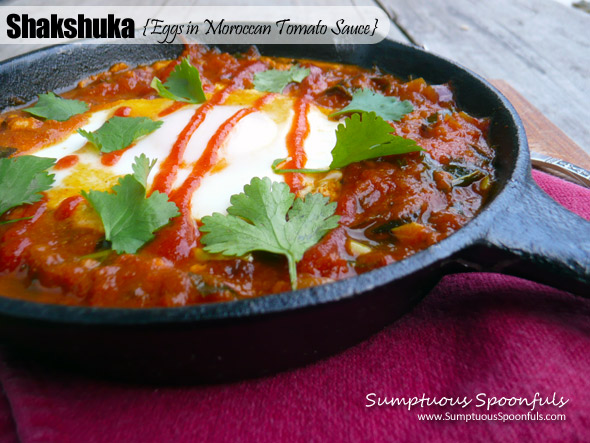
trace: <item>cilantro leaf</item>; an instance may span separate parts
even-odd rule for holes
[[[162,121],[155,121],[146,117],[121,117],[115,116],[111,118],[96,131],[90,132],[80,129],[77,132],[87,139],[104,153],[108,153],[126,148],[130,145],[137,139],[154,131],[160,127],[163,123]]]
[[[407,114],[413,111],[413,106],[411,102],[407,100],[401,101],[396,97],[385,96],[369,89],[362,89],[354,92],[351,102],[345,107],[338,111],[331,114],[330,117],[338,116],[344,114],[364,112],[373,112],[377,115],[388,121],[398,121]]]
[[[72,116],[86,112],[89,108],[88,104],[82,101],[76,100],[64,99],[55,95],[52,91],[47,93],[39,95],[38,102],[32,107],[23,110],[33,115],[41,118],[59,121],[66,121]]]
[[[40,200],[42,196],[40,192],[50,189],[54,181],[54,174],[48,174],[46,170],[55,164],[56,160],[51,158],[46,158],[26,155],[12,158],[0,158],[0,215],[17,206],[24,204],[31,204]]]
[[[216,253],[233,256],[240,256],[253,251],[265,251],[283,255],[287,257],[292,290],[297,288],[296,263],[301,260],[305,251],[315,244],[328,232],[338,226],[339,215],[334,215],[337,203],[329,203],[329,199],[320,194],[309,194],[303,199],[296,198],[285,183],[272,182],[268,177],[262,179],[254,177],[249,184],[244,186],[244,192],[231,197],[231,206],[227,209],[228,215],[217,213],[202,218],[201,232],[206,233],[201,239],[207,252]]]
[[[423,150],[415,141],[391,134],[395,129],[382,118],[373,113],[354,114],[339,125],[336,131],[337,142],[332,151],[333,160],[330,165],[331,169],[341,168],[353,163],[379,157],[419,151]]]
[[[255,74],[254,79],[254,86],[257,91],[270,92],[282,93],[283,89],[290,83],[295,82],[299,83],[310,74],[310,69],[298,66],[294,66],[287,70],[280,70],[272,69],[261,72]]]
[[[201,103],[206,101],[206,97],[202,87],[200,76],[198,69],[192,65],[187,57],[178,64],[170,74],[166,82],[162,84],[161,80],[154,76],[150,86],[155,89],[161,97],[167,98],[172,100],[185,102],[195,104]]]
[[[155,165],[158,160],[154,159],[150,162],[150,161],[145,154],[141,154],[140,156],[135,158],[135,161],[131,168],[134,172],[133,176],[143,187],[147,189],[147,179],[151,171]]]
[[[104,192],[92,190],[88,192],[82,191],[82,195],[89,201],[101,218],[105,231],[105,238],[112,243],[112,249],[119,253],[134,253],[146,243],[154,238],[153,232],[167,224],[170,219],[179,215],[178,209],[174,203],[169,201],[167,195],[156,191],[146,198],[146,179],[155,163],[142,154],[140,157],[136,157],[133,167],[134,172],[119,179],[118,184],[113,187],[111,192]]]
[[[333,169],[342,168],[352,163],[384,156],[401,154],[424,150],[415,141],[393,134],[394,128],[382,118],[373,113],[354,114],[339,125],[336,131],[336,145],[331,151],[332,161],[327,169],[279,169],[279,165],[287,160],[282,158],[274,160],[271,166],[273,172],[278,174],[291,173],[303,173],[308,174],[325,173]]]

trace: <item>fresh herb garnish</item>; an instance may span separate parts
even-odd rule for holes
[[[161,97],[167,98],[172,100],[185,102],[193,104],[197,104],[206,101],[206,97],[202,87],[200,76],[198,69],[191,64],[188,56],[178,64],[170,74],[166,82],[162,84],[161,80],[154,76],[150,86],[155,89]]]
[[[310,74],[310,69],[299,66],[294,66],[287,70],[280,70],[272,69],[261,72],[255,74],[254,79],[254,86],[257,91],[268,92],[282,93],[283,90],[289,83],[294,82],[300,83],[306,77]]]
[[[130,145],[137,139],[154,131],[160,127],[163,123],[162,121],[155,121],[146,117],[121,117],[115,116],[111,118],[96,131],[90,132],[80,129],[77,132],[87,139],[104,153],[108,153],[126,148]]]
[[[105,231],[105,239],[111,242],[112,248],[119,253],[134,253],[146,243],[154,238],[153,232],[167,224],[171,218],[179,215],[178,209],[174,203],[169,201],[167,195],[156,191],[146,198],[147,178],[156,161],[151,162],[143,153],[140,157],[136,157],[132,167],[134,172],[119,179],[118,184],[113,187],[111,192],[92,191],[86,192],[82,191],[82,195],[89,201],[101,218]]]
[[[373,112],[380,117],[388,121],[398,121],[407,114],[413,111],[413,106],[411,102],[407,100],[401,101],[396,97],[386,96],[368,89],[362,89],[354,92],[352,99],[348,105],[340,110],[331,114],[330,117],[340,116],[338,115],[364,112],[368,113]]]
[[[278,165],[286,159],[276,159],[271,166],[274,173],[324,173],[334,169],[342,168],[352,163],[384,156],[401,154],[423,150],[415,141],[393,134],[394,128],[382,118],[373,113],[354,114],[339,125],[336,131],[336,145],[331,151],[332,161],[327,169],[278,169]]]
[[[202,218],[201,232],[206,233],[201,239],[207,252],[216,253],[233,256],[241,256],[253,251],[264,251],[287,256],[291,286],[295,290],[297,286],[296,263],[301,260],[305,251],[315,244],[328,232],[338,226],[339,215],[334,215],[337,203],[329,203],[329,199],[320,194],[308,194],[304,199],[296,198],[285,183],[272,182],[268,177],[262,179],[254,177],[249,184],[244,186],[244,192],[231,197],[231,206],[227,209],[228,215],[217,213]]]
[[[55,159],[32,156],[27,155],[11,158],[0,158],[0,216],[12,208],[25,204],[31,204],[38,201],[43,197],[40,193],[51,188],[54,181],[54,174],[47,174],[47,169],[54,165],[56,161]],[[6,222],[13,222],[18,220],[10,220]]]
[[[354,114],[339,125],[336,131],[337,142],[332,152],[333,159],[330,165],[330,169],[342,168],[352,163],[384,156],[401,154],[424,150],[413,140],[404,138],[393,134],[394,128],[382,118],[372,112],[368,113]]]
[[[24,111],[38,117],[51,120],[62,121],[67,121],[70,117],[86,112],[89,108],[88,104],[82,101],[76,100],[64,99],[55,95],[52,91],[47,93],[39,95],[38,102],[32,107],[23,110]]]

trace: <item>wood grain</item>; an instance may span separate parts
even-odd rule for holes
[[[497,79],[489,81],[498,88],[515,107],[523,122],[531,151],[535,151],[555,158],[562,159],[579,166],[590,169],[590,156],[575,143],[571,139],[519,93],[506,81]]]
[[[494,0],[490,1],[452,0],[379,0],[390,15],[415,41],[433,52],[458,62],[487,78],[501,78],[506,80],[554,123],[558,126],[586,151],[590,153],[590,84],[588,78],[590,63],[590,15],[550,0]]]

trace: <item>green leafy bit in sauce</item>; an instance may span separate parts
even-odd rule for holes
[[[88,254],[80,257],[80,260],[92,259],[100,262],[104,261],[113,251],[110,249],[106,250],[103,250]]]
[[[468,174],[457,178],[452,181],[452,186],[456,186],[463,187],[467,186],[485,177],[487,175],[482,172],[478,170],[476,170]]]
[[[179,215],[178,209],[174,203],[169,201],[167,195],[156,191],[147,198],[147,178],[156,161],[151,161],[143,154],[135,159],[133,169],[134,173],[120,178],[117,185],[112,188],[112,192],[89,191],[81,193],[98,213],[102,221],[105,231],[105,239],[111,242],[112,248],[119,253],[134,253],[146,243],[154,238],[153,232],[167,224],[170,219]]]
[[[283,90],[289,83],[294,82],[299,83],[310,74],[310,69],[295,65],[288,70],[280,70],[272,69],[261,72],[255,74],[254,79],[254,86],[257,91],[268,92],[282,93]]]
[[[88,104],[82,101],[76,100],[64,99],[55,95],[52,91],[47,93],[39,95],[38,102],[32,107],[23,110],[37,117],[39,117],[50,120],[65,121],[74,116],[86,112],[89,108]]]
[[[108,153],[127,148],[130,145],[137,139],[142,136],[149,134],[159,128],[164,123],[161,121],[155,121],[146,117],[121,117],[115,116],[111,118],[96,131],[90,132],[80,129],[77,132],[87,139],[103,153]]]
[[[5,158],[9,157],[16,152],[17,152],[17,149],[16,148],[8,147],[4,147],[0,146],[0,158]]]
[[[206,97],[202,85],[199,72],[197,68],[191,64],[188,56],[178,64],[170,74],[166,82],[162,84],[161,80],[155,76],[151,83],[151,87],[155,89],[161,97],[193,104],[198,104],[206,101]]]
[[[228,215],[217,213],[203,217],[200,231],[206,234],[201,239],[207,252],[216,253],[232,256],[241,256],[253,251],[264,251],[284,255],[287,259],[292,290],[297,288],[296,263],[302,259],[305,251],[318,242],[327,233],[338,226],[339,216],[335,215],[336,203],[329,203],[329,199],[320,194],[308,194],[304,199],[296,198],[285,183],[272,182],[269,178],[255,178],[243,188],[245,192],[231,196],[231,206],[227,209]]]
[[[25,204],[31,204],[39,201],[42,197],[41,192],[50,189],[54,181],[54,175],[47,173],[47,170],[56,163],[56,159],[31,156],[26,155],[12,158],[0,158],[0,215],[2,215],[12,208]],[[6,223],[16,221],[18,220],[10,220]]]
[[[189,273],[189,277],[194,286],[198,291],[201,295],[205,297],[215,293],[224,292],[229,292],[237,296],[237,292],[230,287],[226,285],[214,285],[206,281],[203,275],[193,273]]]
[[[372,112],[387,121],[399,121],[407,114],[413,111],[413,106],[409,100],[400,101],[397,97],[388,96],[375,92],[369,89],[362,89],[354,92],[351,102],[344,108],[331,114],[330,117],[334,117],[346,114],[365,112],[369,113]]]

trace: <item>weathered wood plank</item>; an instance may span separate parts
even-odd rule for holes
[[[537,152],[548,155],[555,158],[562,159],[579,166],[590,169],[590,156],[575,143],[562,131],[542,114],[528,101],[504,80],[491,80],[491,83],[495,86],[506,96],[516,109],[522,119],[531,151]]]
[[[416,42],[424,45],[433,52],[455,60],[487,78],[501,78],[506,80],[524,95],[527,99],[585,150],[590,153],[590,83],[588,79],[590,64],[590,44],[588,39],[590,26],[590,15],[550,0],[499,0],[489,1],[455,0],[451,2],[443,0],[379,0],[398,24],[406,30]]]

